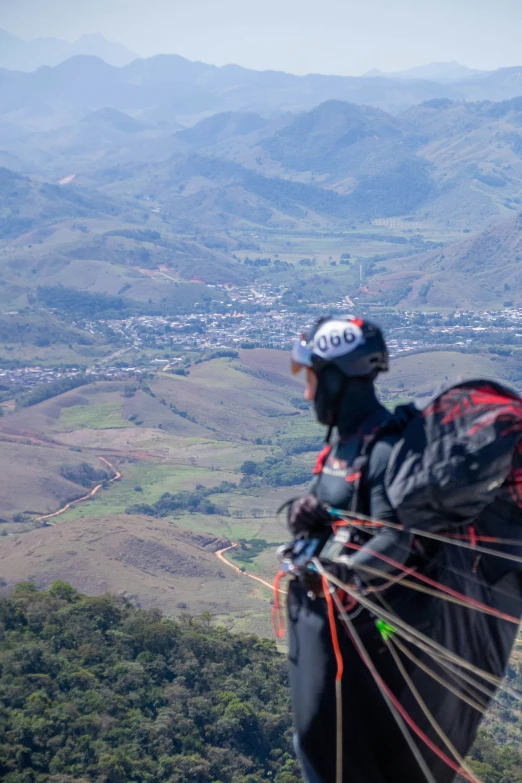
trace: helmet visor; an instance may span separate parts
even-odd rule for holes
[[[291,358],[291,368],[292,374],[298,374],[303,368],[312,367],[312,350],[306,340],[306,336],[303,335],[294,342]]]

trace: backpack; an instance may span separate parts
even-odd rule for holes
[[[470,380],[450,387],[433,399],[425,408],[410,419],[392,453],[385,477],[385,486],[390,501],[403,525],[432,531],[454,525],[466,524],[476,519],[483,509],[495,500],[496,494],[508,477],[517,445],[522,435],[522,400],[515,392],[496,382],[485,380]]]

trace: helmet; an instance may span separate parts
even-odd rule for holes
[[[311,329],[295,342],[292,353],[292,372],[297,373],[304,367],[310,368],[317,373],[329,366],[335,366],[347,377],[367,377],[373,380],[379,372],[388,370],[388,350],[381,331],[376,325],[361,318],[338,318],[330,316],[319,320]]]

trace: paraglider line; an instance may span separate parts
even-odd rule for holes
[[[381,688],[381,693],[397,724],[407,744],[411,751],[428,783],[436,783],[434,778],[426,762],[408,730],[400,713],[393,701],[389,693]],[[336,605],[341,607],[341,611],[344,616],[348,634],[362,659],[369,670],[378,687],[380,687],[380,677],[372,661],[354,627],[352,622],[342,607],[341,601],[335,593],[334,598]],[[357,644],[356,638],[360,644],[360,648]]]
[[[338,638],[336,621],[330,589],[327,579],[324,575],[322,579],[324,593],[326,601],[332,642],[336,661],[337,669],[335,680],[336,712],[336,783],[342,783],[343,779],[343,714],[342,691],[342,678],[344,670],[344,663],[340,647]]]
[[[502,686],[502,679],[479,668],[439,644],[405,622],[398,616],[383,609],[373,602],[351,588],[332,575],[328,573],[328,580],[355,599],[365,608],[393,625],[398,633],[400,628],[405,632],[415,639],[420,639],[423,643],[436,650],[449,660],[466,669],[476,674],[497,687]],[[321,563],[316,557],[311,560],[320,574],[327,573]],[[504,685],[505,690],[516,698],[521,699],[522,695]]]
[[[512,599],[514,594],[490,584],[476,576],[458,569],[445,566],[445,570],[458,576],[463,579],[487,588],[492,592]],[[403,526],[392,523],[376,523],[371,525],[351,519],[350,520],[332,523],[332,528],[336,533],[338,528],[345,527],[365,528],[380,527],[384,526],[405,531]],[[520,541],[508,539],[497,539],[493,537],[486,536],[482,537],[475,535],[475,540],[484,540],[507,543],[511,543],[520,545]],[[414,554],[416,558],[421,559],[428,563],[432,561],[427,556],[404,546],[399,547],[409,555]],[[375,535],[377,531],[370,529],[366,529],[364,532],[371,536]],[[503,553],[494,552],[497,556],[504,557]],[[380,591],[387,588],[388,584],[379,588]],[[370,592],[377,592],[376,588],[372,587]],[[455,544],[454,541],[449,540],[445,543]],[[468,536],[461,538],[465,541]],[[471,548],[476,550],[476,545]],[[454,537],[458,537],[456,533]]]
[[[476,783],[482,783],[473,773],[467,765],[464,759],[458,751],[447,735],[442,729],[427,706],[425,702],[405,669],[400,657],[394,647],[394,643],[393,639],[386,639],[385,643],[399,671],[422,711],[433,729],[445,745],[461,768],[463,770],[468,773],[470,779]]]
[[[419,580],[436,588],[440,591],[458,600],[460,604],[483,612],[487,614],[514,624],[519,625],[520,619],[496,609],[456,591],[424,575],[417,572],[412,572],[411,575]],[[397,561],[390,558],[380,553],[373,551],[369,548],[365,547],[365,551],[383,561],[403,572],[410,571]],[[359,545],[346,542],[345,545],[346,548],[358,551],[364,548]],[[413,589],[420,589],[420,586],[415,586],[410,583],[403,582],[401,583],[408,586]],[[436,592],[430,591],[430,593],[442,598]],[[369,571],[374,569],[365,569]]]
[[[483,553],[510,560],[514,562],[522,563],[522,557],[469,543],[464,540],[457,539],[453,534],[449,534],[451,537],[434,533],[430,533],[416,528],[406,528],[401,524],[376,520],[356,512],[347,512],[331,507],[330,512],[335,516],[339,516],[349,524],[353,524],[353,520],[365,522],[372,526],[380,526],[403,531],[411,534],[415,536],[422,537]],[[492,543],[496,543],[506,545],[520,545],[522,541],[514,539],[502,539],[489,536],[485,537],[480,536],[476,536],[476,541],[480,541],[485,540]]]
[[[420,669],[437,682],[470,706],[477,711],[483,714],[486,709],[486,705],[481,705],[447,681],[413,654],[400,640],[395,639],[394,642],[398,649],[416,665]]]
[[[447,670],[459,687],[463,687],[476,701],[476,704],[469,705],[484,713],[487,708],[487,703],[480,704],[478,695],[474,691],[478,691],[484,694],[489,700],[494,699],[500,702],[495,692],[489,691],[486,687],[455,667],[446,660],[444,656],[437,653],[421,642],[415,641],[415,637],[410,637],[406,632],[396,629],[396,634],[401,636],[407,641],[414,644],[431,657],[438,666]],[[395,642],[405,654],[419,664],[420,668],[424,668],[428,674],[436,674],[418,659],[395,637]],[[386,610],[393,614],[393,611],[389,604],[382,595],[378,595],[377,599]],[[453,692],[453,686],[440,678],[443,685],[449,690]],[[459,681],[460,680],[474,688],[473,693],[470,688],[462,685]],[[466,700],[466,696],[457,692],[456,695]]]
[[[339,599],[334,593],[333,598],[355,646],[360,656],[374,678],[382,693],[386,695],[407,725],[426,745],[429,749],[452,769],[472,783],[481,783],[475,778],[470,776],[467,771],[453,761],[429,739],[411,717],[377,671],[354,626],[346,614]],[[429,781],[435,781],[424,761],[423,772]]]

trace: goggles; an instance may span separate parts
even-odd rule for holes
[[[304,368],[312,368],[312,349],[306,338],[306,334],[302,334],[300,338],[295,341],[292,349],[291,360],[291,370],[292,374],[297,374]]]

